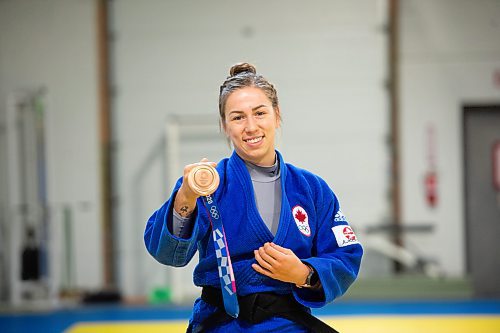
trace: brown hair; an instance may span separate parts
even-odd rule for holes
[[[225,104],[230,94],[236,90],[247,87],[255,87],[261,89],[270,100],[274,109],[278,108],[278,99],[276,90],[273,85],[261,75],[256,73],[256,68],[252,64],[246,63],[240,63],[231,67],[229,72],[230,74],[223,83],[220,88],[219,101],[219,111],[222,124],[225,122]],[[276,114],[280,119],[280,113]]]

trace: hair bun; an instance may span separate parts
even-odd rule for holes
[[[252,64],[246,63],[240,63],[232,66],[230,70],[230,76],[234,76],[239,74],[242,73],[250,72],[251,73],[256,74],[256,68]]]

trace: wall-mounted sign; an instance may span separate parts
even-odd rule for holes
[[[492,153],[492,159],[493,173],[492,175],[493,185],[496,190],[496,191],[500,192],[500,140],[498,140],[493,144]]]
[[[498,69],[493,72],[493,83],[496,88],[500,89],[500,69]]]
[[[436,162],[436,137],[435,128],[433,124],[429,123],[426,128],[427,160],[427,170],[425,174],[424,179],[425,200],[427,204],[430,208],[435,208],[438,203],[438,176]]]

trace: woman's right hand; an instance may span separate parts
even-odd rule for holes
[[[184,167],[183,177],[183,181],[181,186],[178,191],[174,203],[174,208],[177,213],[183,217],[189,217],[192,213],[196,207],[196,201],[199,196],[190,186],[188,180],[189,174],[193,168],[201,163],[205,163],[209,164],[214,167],[216,167],[216,162],[209,162],[207,158],[203,158],[199,163],[189,164]]]

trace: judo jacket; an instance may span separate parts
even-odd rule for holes
[[[220,176],[220,185],[213,195],[222,218],[236,282],[237,292],[240,296],[261,292],[272,292],[278,294],[292,294],[299,303],[307,307],[321,307],[343,295],[356,278],[359,270],[363,250],[340,208],[337,198],[325,181],[312,173],[284,162],[281,154],[277,152],[280,168],[282,192],[282,200],[278,230],[274,237],[260,216],[255,202],[252,182],[244,161],[234,151],[231,157],[221,160],[216,168]],[[160,263],[175,267],[185,266],[198,250],[199,262],[194,271],[193,278],[195,286],[209,286],[220,288],[217,263],[209,219],[201,197],[197,202],[196,216],[191,237],[186,239],[173,236],[167,226],[171,221],[174,198],[182,183],[182,177],[177,183],[169,200],[152,215],[147,223],[144,238],[147,251]],[[256,272],[251,265],[256,262],[253,252],[268,241],[292,250],[305,263],[313,267],[320,279],[322,287],[319,291],[297,287],[293,284],[273,279]],[[294,323],[282,318],[273,318],[257,325],[247,325],[238,320],[234,320],[215,332],[308,332]],[[195,304],[189,327],[194,327],[217,309],[198,298]]]

